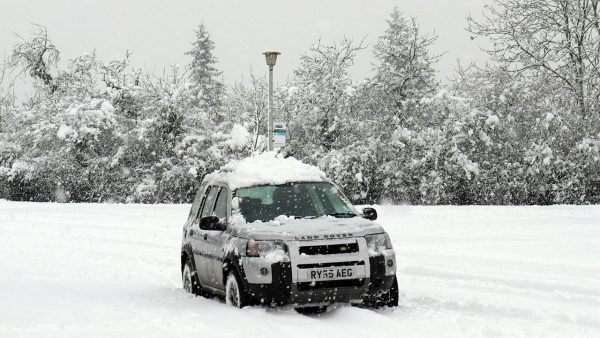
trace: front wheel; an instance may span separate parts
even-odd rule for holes
[[[380,308],[386,306],[390,307],[394,307],[398,306],[399,296],[398,283],[395,275],[393,278],[392,284],[388,290],[378,295],[370,296],[366,298],[362,305],[370,308]]]
[[[245,306],[249,305],[249,297],[245,290],[241,281],[235,272],[231,271],[228,275],[226,282],[225,294],[225,298],[226,304],[241,308]]]
[[[385,305],[391,307],[397,307],[399,302],[399,295],[398,284],[396,276],[395,275],[393,281],[392,285],[389,290],[384,296]]]

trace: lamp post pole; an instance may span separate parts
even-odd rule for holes
[[[266,62],[269,68],[269,92],[268,115],[268,148],[267,146],[268,151],[273,151],[273,116],[272,118],[273,112],[273,69],[276,62],[277,56],[281,53],[273,51],[263,53],[266,58]]]
[[[269,92],[268,115],[268,151],[273,151],[273,116],[272,118],[273,112],[273,70],[274,66],[269,64]]]

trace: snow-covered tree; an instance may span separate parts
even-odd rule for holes
[[[268,90],[266,76],[258,77],[251,72],[250,77],[250,84],[246,85],[242,83],[238,83],[231,87],[226,97],[226,110],[228,119],[238,124],[246,126],[252,136],[250,151],[252,152],[266,149],[266,129],[268,106]],[[276,102],[282,101],[280,100],[273,100]],[[277,91],[274,95],[277,95]]]
[[[479,185],[474,193],[482,203],[524,204],[580,203],[586,199],[585,186],[600,162],[593,155],[584,160],[583,153],[594,154],[596,135],[586,136],[580,126],[581,116],[563,87],[559,83],[540,76],[532,78],[523,73],[514,73],[502,65],[496,66],[489,65],[483,68],[472,67],[459,71],[459,78],[454,81],[456,94],[471,97],[473,108],[489,116],[476,134],[482,142],[472,150],[473,157],[480,165]],[[580,149],[577,144],[587,144]]]
[[[389,125],[390,118],[394,118],[397,124],[404,125],[406,120],[413,120],[418,112],[411,111],[411,104],[423,97],[433,95],[438,89],[438,82],[435,75],[435,65],[438,60],[438,56],[433,54],[430,49],[438,37],[422,33],[415,18],[405,18],[395,7],[388,22],[388,27],[384,33],[378,40],[373,49],[374,59],[373,65],[375,74],[370,84],[373,97],[367,109],[379,112],[383,115],[388,115],[383,118]]]
[[[600,128],[600,79],[598,75],[600,71],[600,10],[598,0],[575,1],[567,0],[493,0],[491,4],[486,6],[481,20],[470,18],[468,30],[476,37],[488,38],[492,42],[490,54],[499,63],[507,65],[507,69],[515,73],[524,73],[530,77],[545,77],[558,83],[567,91],[582,118],[580,127],[587,130]]]
[[[195,32],[195,39],[192,43],[192,49],[185,54],[193,58],[189,66],[189,77],[194,85],[194,93],[195,97],[194,104],[201,109],[206,111],[210,110],[214,113],[221,106],[221,102],[224,89],[224,86],[219,78],[222,74],[216,67],[217,59],[214,54],[215,45],[210,36],[204,24],[201,24]]]
[[[360,45],[355,45],[351,39],[346,38],[338,43],[328,46],[319,43],[310,48],[310,52],[302,56],[299,68],[294,72],[295,77],[287,91],[287,101],[285,105],[285,113],[289,116],[290,148],[293,153],[303,158],[316,157],[328,151],[347,145],[348,141],[346,140],[349,114],[351,109],[350,101],[355,92],[352,80],[349,74],[349,67],[353,64],[356,53],[364,47]]]
[[[35,83],[44,87],[48,92],[52,93],[56,90],[57,86],[55,82],[57,64],[60,59],[60,53],[48,36],[46,28],[39,25],[35,25],[35,30],[29,40],[19,36],[20,42],[16,44],[13,48],[9,58],[9,65],[14,68],[17,68],[28,74],[36,81]]]
[[[345,112],[345,143],[335,151],[331,151],[322,167],[337,181],[343,182],[344,188],[348,190],[358,203],[375,203],[384,199],[415,202],[420,201],[420,195],[414,192],[420,183],[418,178],[413,178],[416,172],[407,168],[410,162],[402,145],[395,146],[393,135],[400,129],[410,128],[416,130],[441,123],[445,118],[436,114],[432,115],[425,105],[420,104],[421,100],[434,94],[438,87],[434,69],[437,56],[431,54],[430,49],[436,37],[421,34],[415,19],[406,20],[395,8],[388,23],[388,27],[374,47],[374,77],[355,85],[351,96],[347,101]]]
[[[14,87],[14,83],[9,79],[9,72],[7,63],[6,58],[0,65],[0,131],[2,127],[2,113],[14,104],[14,99],[12,91]]]

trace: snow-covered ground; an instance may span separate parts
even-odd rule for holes
[[[179,249],[182,224],[188,213],[188,205],[120,205],[19,203],[0,201],[0,337],[36,336],[80,336],[249,337],[463,337],[467,336],[600,337],[600,207],[557,206],[553,207],[437,207],[377,206],[381,222],[388,230],[397,251],[401,297],[399,308],[374,311],[340,305],[317,317],[297,314],[292,308],[232,308],[217,300],[192,297],[181,289],[179,266]]]

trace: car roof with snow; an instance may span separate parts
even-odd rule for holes
[[[220,183],[228,185],[231,190],[246,187],[261,185],[278,185],[293,182],[323,182],[328,180],[324,172],[315,166],[304,163],[292,157],[285,157],[281,154],[273,152],[264,152],[239,160],[235,160],[230,162],[211,174],[205,176],[203,183],[214,184]]]

